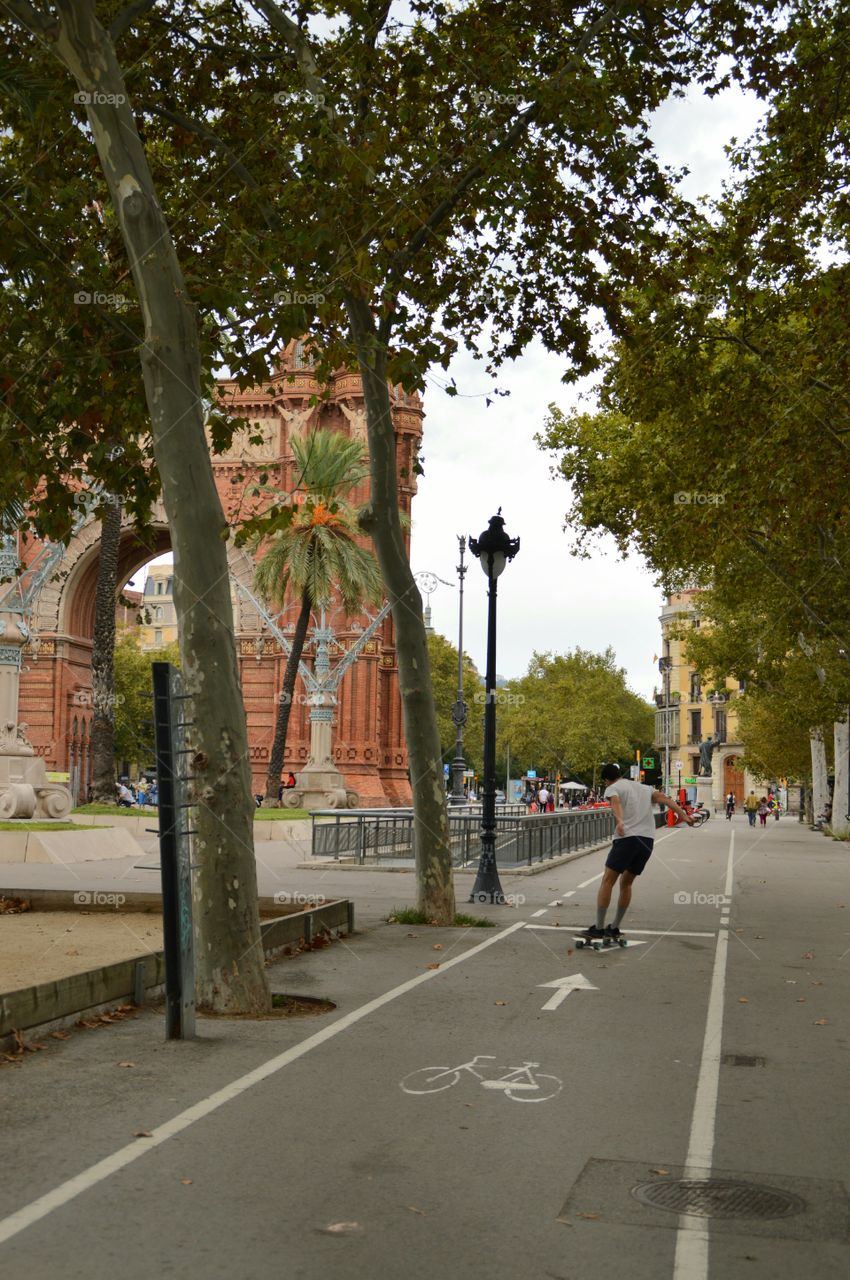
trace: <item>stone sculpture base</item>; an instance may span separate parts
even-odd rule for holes
[[[344,778],[333,764],[327,763],[322,766],[310,763],[298,774],[297,787],[284,790],[281,804],[282,808],[302,808],[308,811],[333,808],[355,808],[359,806],[359,793],[346,789]]]
[[[72,799],[70,791],[63,784],[51,782],[47,779],[44,761],[31,755],[19,755],[3,754],[0,758],[0,819],[31,818],[61,819],[66,817],[72,810]]]

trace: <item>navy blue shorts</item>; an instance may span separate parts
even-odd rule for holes
[[[636,876],[641,874],[652,853],[654,840],[651,838],[640,836],[615,838],[606,861],[606,867],[621,873],[630,872]]]

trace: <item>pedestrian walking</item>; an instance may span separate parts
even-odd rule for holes
[[[607,938],[617,940],[621,937],[620,925],[631,901],[633,880],[642,873],[652,853],[655,835],[654,804],[664,805],[677,813],[681,820],[691,827],[695,824],[694,818],[676,801],[651,786],[622,778],[618,764],[608,764],[602,767],[601,776],[607,785],[603,796],[610,804],[615,820],[616,834],[611,847],[597,897],[597,922],[584,931],[584,937],[590,940]],[[606,926],[605,922],[614,886],[619,878],[620,882],[618,903],[612,925]]]
[[[762,797],[759,802],[757,813],[762,827],[765,827],[769,811],[766,797]]]
[[[749,824],[752,828],[755,826],[757,812],[759,807],[759,801],[754,790],[751,790],[745,800],[744,805],[746,811]]]
[[[735,798],[734,793],[730,792],[726,797],[725,808],[726,816],[727,820],[731,820],[735,810]]]
[[[543,785],[538,792],[537,799],[539,812],[543,813],[547,811],[550,795],[547,788]]]

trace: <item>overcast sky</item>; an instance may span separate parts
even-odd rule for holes
[[[521,551],[499,580],[498,671],[507,678],[523,674],[534,651],[564,651],[577,645],[598,652],[611,645],[634,690],[650,697],[658,675],[652,660],[660,645],[659,616],[662,599],[644,565],[638,559],[617,560],[612,539],[599,546],[589,561],[570,556],[571,535],[562,528],[570,492],[565,482],[550,476],[551,458],[536,447],[532,438],[542,427],[550,402],[567,408],[578,393],[561,385],[562,362],[537,346],[499,374],[498,385],[512,393],[485,406],[484,395],[492,388],[480,364],[461,353],[449,369],[460,395],[450,398],[439,387],[448,378],[429,379],[423,447],[425,473],[413,506],[412,561],[414,571],[428,570],[456,584],[457,534],[478,536],[501,505],[508,535],[521,538]],[[682,185],[686,196],[717,195],[728,171],[723,149],[732,137],[746,138],[758,120],[758,103],[730,90],[712,101],[695,92],[689,99],[672,101],[658,113],[653,134],[664,161],[692,171]],[[465,580],[464,647],[483,673],[486,647],[486,580],[474,559]],[[457,643],[457,589],[440,584],[431,598],[433,627]]]
[[[497,385],[511,394],[484,405],[492,386],[479,363],[460,353],[449,371],[460,393],[451,398],[440,389],[449,376],[427,379],[423,449],[425,469],[413,507],[412,562],[413,571],[430,571],[451,585],[440,584],[430,599],[434,628],[457,643],[457,534],[478,536],[501,505],[508,535],[521,538],[521,551],[499,580],[498,672],[508,678],[524,674],[534,650],[563,652],[577,645],[597,653],[611,645],[634,690],[649,698],[658,677],[653,658],[660,646],[659,615],[662,599],[643,563],[635,559],[619,561],[611,541],[598,545],[589,561],[570,556],[571,535],[562,528],[570,494],[564,481],[550,476],[551,459],[533,444],[551,403],[569,407],[578,392],[562,385],[563,363],[536,344],[519,360],[501,370]],[[682,188],[689,198],[718,195],[728,170],[723,149],[732,137],[746,138],[759,120],[757,101],[731,90],[710,101],[697,91],[685,99],[672,101],[657,114],[653,135],[664,162],[691,170]],[[486,642],[486,582],[478,563],[472,560],[466,577],[464,647],[483,674]],[[138,573],[134,581],[140,586],[145,573]]]

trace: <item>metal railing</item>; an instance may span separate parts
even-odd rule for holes
[[[389,810],[330,810],[313,813],[312,856],[378,866],[398,862],[412,862],[414,858],[414,827],[412,809]],[[498,864],[507,867],[546,861],[605,841],[613,835],[614,823],[610,809],[577,810],[538,815],[504,814],[501,806],[496,817],[496,855]],[[476,863],[481,853],[481,814],[448,811],[453,866],[460,867]]]

